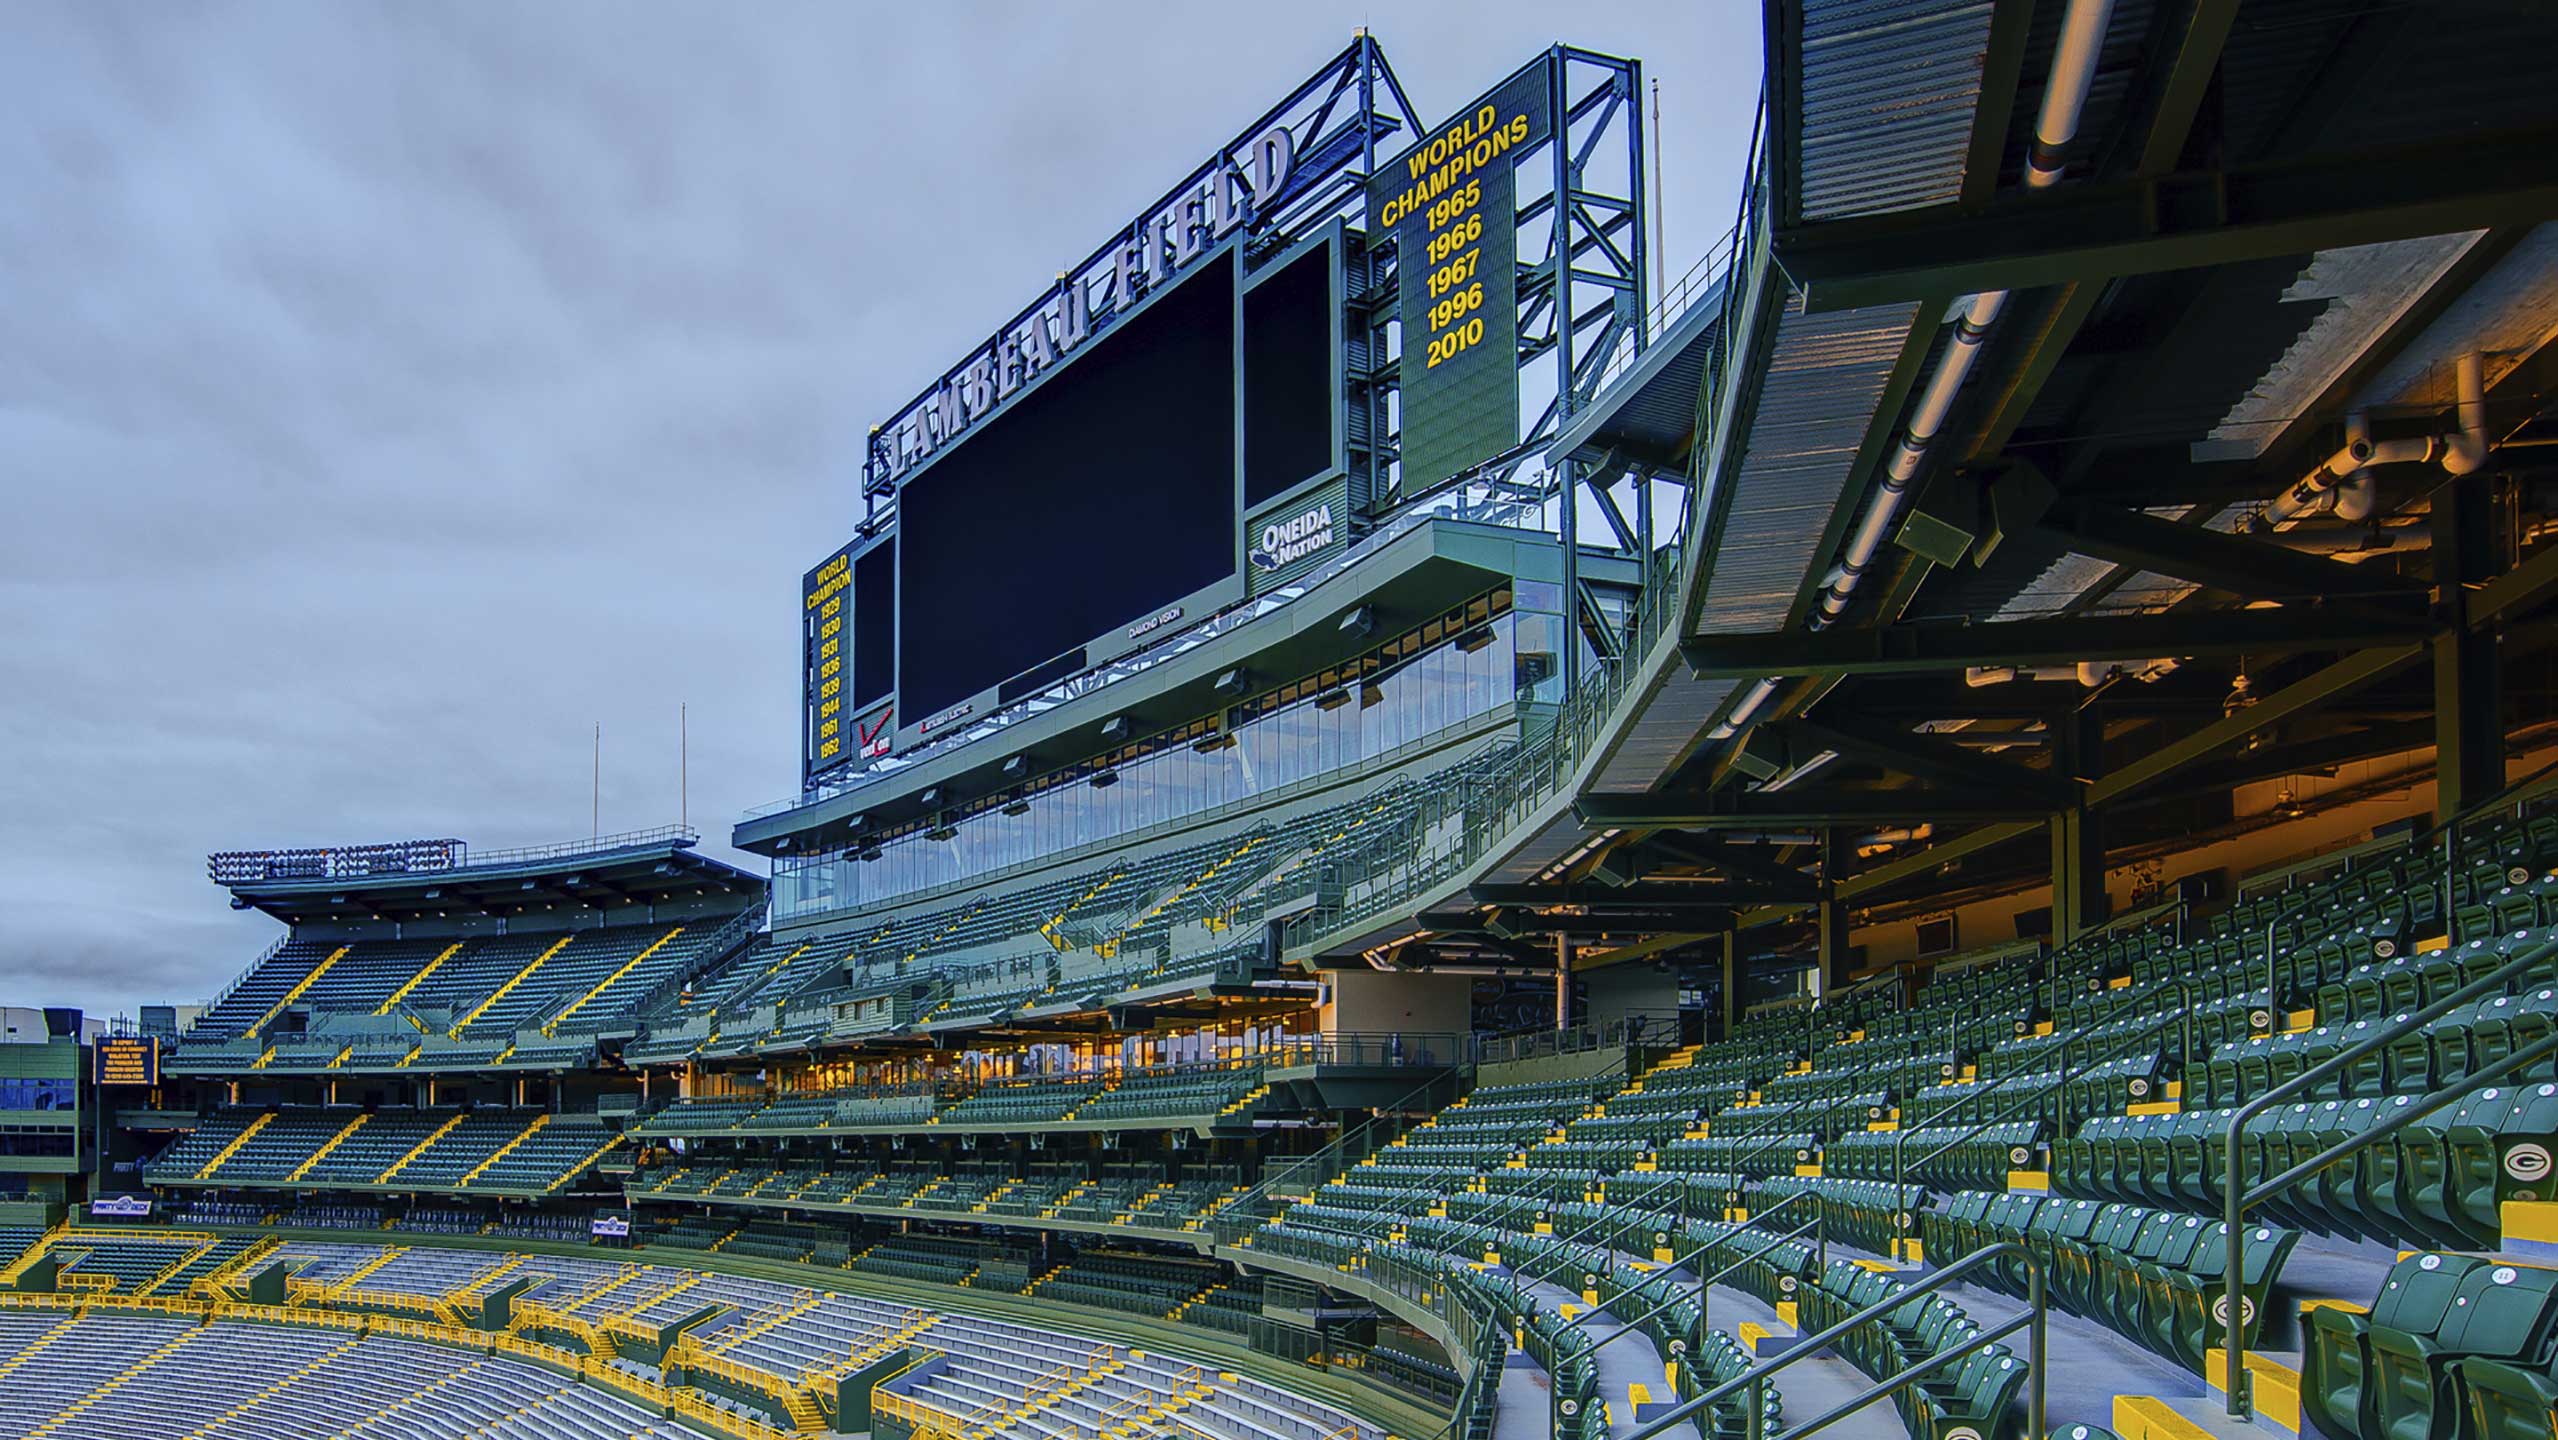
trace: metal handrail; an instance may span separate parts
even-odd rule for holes
[[[1807,1189],[1787,1197],[1743,1223],[1745,1228],[1759,1228],[1760,1223],[1799,1201],[1807,1199],[1814,1200],[1813,1220],[1771,1240],[1761,1248],[1709,1275],[1700,1275],[1698,1294],[1700,1331],[1706,1327],[1711,1286],[1725,1279],[1745,1266],[1763,1259],[1781,1245],[1797,1240],[1805,1228],[1814,1228],[1819,1262],[1825,1270],[1827,1263],[1826,1224],[1827,1208],[1819,1202],[1819,1192]]]
[[[1426,1095],[1441,1083],[1436,1076],[1378,1109],[1377,1113],[1312,1153],[1290,1162],[1276,1173],[1267,1173],[1250,1189],[1220,1208],[1221,1215],[1231,1211],[1242,1224],[1227,1223],[1213,1232],[1216,1243],[1229,1244],[1261,1227],[1267,1218],[1249,1214],[1255,1203],[1270,1200],[1273,1186],[1320,1166],[1326,1180],[1315,1182],[1313,1190],[1346,1172],[1347,1167],[1340,1163],[1355,1139],[1360,1144],[1401,1121],[1405,1106]],[[1371,1147],[1362,1155],[1374,1154],[1392,1143],[1391,1139]],[[1417,1123],[1416,1119],[1395,1132],[1396,1138]]]
[[[1545,1185],[1531,1186],[1527,1192],[1511,1197],[1551,1207],[1560,1202],[1561,1187],[1577,1172],[1557,1172],[1553,1178],[1552,1191]],[[1503,1228],[1503,1216],[1497,1214],[1472,1223],[1451,1238],[1457,1242],[1471,1242],[1491,1230]],[[1611,1157],[1623,1150],[1638,1150],[1642,1148],[1641,1142],[1634,1142],[1628,1145],[1614,1148],[1604,1153]]]
[[[2243,1284],[2244,1212],[2252,1205],[2388,1135],[2511,1070],[2518,1070],[2558,1049],[2558,1036],[2549,1037],[2446,1089],[2421,1098],[2418,1104],[2244,1191],[2240,1190],[2240,1154],[2246,1127],[2261,1114],[2466,1003],[2505,991],[2507,982],[2558,957],[2558,939],[2534,947],[2478,979],[2409,1014],[2239,1107],[2231,1118],[2224,1141],[2223,1218],[2228,1248],[2223,1303],[2227,1414],[2243,1418],[2252,1413],[2251,1385],[2244,1365],[2245,1337]]]
[[[2018,1105],[2010,1106],[1922,1155],[1917,1163],[1926,1166],[1956,1146],[1972,1140],[1989,1128],[2044,1102],[2042,1096],[2022,1096]],[[1901,1203],[1906,1185],[1906,1148],[1911,1129],[1897,1130],[1894,1145],[1894,1169],[1896,1241],[1904,1243],[1909,1239],[1908,1208]],[[2181,1046],[2188,1057],[2191,1051],[2191,1004],[2179,1005],[2177,1012],[2123,1038],[2136,1042],[2148,1041],[2172,1024],[2182,1027]],[[2124,1058],[2120,1050],[2101,1059],[2087,1058],[2075,1069],[2065,1068],[2054,1088],[2054,1098],[2065,1119],[2068,1086],[2089,1071]],[[1993,1087],[2026,1077],[2026,1071],[1991,1082]],[[2175,980],[2171,982],[2183,997],[2191,993],[2187,981]]]
[[[2046,1435],[2046,1282],[2041,1260],[2016,1242],[2002,1241],[1977,1251],[1810,1336],[1803,1337],[1774,1360],[1760,1364],[1677,1405],[1653,1421],[1641,1426],[1625,1440],[1650,1440],[1697,1415],[1717,1401],[1747,1388],[1756,1394],[1777,1371],[1822,1352],[1830,1342],[1860,1326],[1945,1287],[2003,1252],[2023,1258],[2029,1275],[2027,1311],[1961,1345],[1898,1372],[1806,1424],[1786,1431],[1787,1440],[1799,1440],[1910,1384],[1916,1378],[2021,1330],[2029,1332],[2027,1435]]]
[[[1603,1204],[1599,1214],[1590,1217],[1577,1226],[1569,1236],[1553,1236],[1558,1247],[1577,1245],[1593,1230],[1613,1219]],[[1522,1267],[1514,1267],[1529,1279],[1550,1284],[1554,1269],[1548,1269],[1541,1272]]]

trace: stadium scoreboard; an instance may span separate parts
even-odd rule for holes
[[[135,1036],[100,1038],[92,1046],[95,1083],[102,1087],[152,1087],[159,1083],[159,1047],[157,1037]]]
[[[863,534],[802,575],[803,781],[808,785],[941,737],[1326,566],[1379,518],[1378,496],[1415,494],[1518,447],[1521,431],[1518,165],[1553,152],[1560,61],[1549,51],[1438,127],[1343,98],[1402,92],[1365,38],[1209,159],[872,432],[863,469]]]

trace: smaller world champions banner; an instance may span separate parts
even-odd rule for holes
[[[1517,189],[1513,174],[1519,158],[1551,137],[1552,60],[1549,56],[1519,71],[1461,115],[1378,169],[1368,182],[1371,233],[1396,240],[1402,339],[1400,406],[1402,483],[1407,493],[1435,484],[1515,445],[1519,440],[1517,341]]]
[[[847,545],[803,577],[805,745],[804,775],[813,776],[851,759],[846,601],[851,581],[852,545]]]

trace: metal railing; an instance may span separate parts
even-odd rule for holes
[[[214,996],[205,1003],[204,1014],[209,1016],[234,994],[256,972],[271,962],[294,937],[290,931],[273,941],[258,957],[234,975],[230,981]]]
[[[1653,1044],[1675,1046],[1680,1033],[1678,1014],[1670,1013],[1621,1016],[1598,1026],[1583,1025],[1560,1029],[1537,1027],[1481,1037],[1476,1043],[1476,1062],[1480,1065]]]
[[[692,959],[661,980],[629,1007],[628,1014],[633,1017],[648,1016],[679,995],[686,986],[723,961],[758,932],[769,909],[769,897],[762,903],[752,905],[731,918]]]
[[[2558,963],[2558,939],[2534,947],[2470,983],[2395,1021],[2239,1107],[2228,1125],[2224,1143],[2223,1210],[2227,1256],[2220,1316],[2226,1356],[2226,1410],[2232,1417],[2246,1417],[2252,1410],[2251,1382],[2245,1366],[2247,1317],[2244,1290],[2245,1211],[2482,1087],[2558,1054],[2558,1035],[2546,1037],[2405,1106],[2395,1107],[2390,1117],[2242,1190],[2241,1153],[2248,1125],[2269,1108],[2286,1101],[2465,1004],[2505,992],[2509,982],[2538,968]]]
[[[2193,1054],[2190,984],[2180,979],[2167,982],[2179,992],[2181,1002],[2174,1014],[2158,1018],[2152,1025],[2115,1038],[2128,1043],[2100,1057],[2084,1056],[2075,1067],[2068,1064],[2066,1042],[2063,1048],[2063,1068],[2050,1096],[2037,1094],[2015,1097],[2021,1102],[2003,1109],[1926,1152],[1914,1163],[1922,1168],[1990,1128],[2047,1103],[2057,1106],[2055,1140],[2066,1137],[2069,1085],[2096,1069],[2115,1063],[2173,1026],[2181,1030],[2179,1063],[2181,1067]],[[1894,1162],[1896,1257],[1904,1252],[1915,1218],[1904,1201],[1910,1164],[1906,1159],[1907,1142],[1914,1129],[1905,1127],[1895,1133]],[[2013,1081],[2040,1077],[2041,1072],[2020,1072],[1989,1083],[1992,1090]],[[1987,1099],[1988,1090],[1970,1099]]]
[[[1308,1195],[1355,1164],[1387,1147],[1406,1132],[1439,1112],[1426,1103],[1441,1082],[1435,1077],[1380,1108],[1374,1116],[1338,1136],[1318,1150],[1266,1173],[1250,1190],[1221,1207],[1211,1229],[1214,1244],[1231,1245],[1262,1227],[1268,1217],[1261,1213],[1273,1199],[1300,1191]]]
[[[2009,1254],[2022,1259],[2029,1275],[2028,1309],[2005,1322],[1979,1332],[1962,1344],[1908,1366],[1809,1421],[1785,1430],[1785,1440],[1799,1440],[1834,1424],[1895,1393],[1912,1387],[1921,1376],[1944,1368],[2023,1330],[2028,1336],[2026,1435],[2045,1436],[2047,1363],[2045,1324],[2048,1308],[2045,1276],[2041,1260],[2015,1242],[2001,1242],[1984,1248],[1794,1343],[1783,1355],[1706,1390],[1638,1428],[1627,1440],[1650,1440],[1704,1412],[1717,1401],[1747,1390],[1751,1398],[1747,1410],[1748,1435],[1757,1440],[1762,1422],[1764,1388],[1775,1374],[1822,1352],[1833,1340],[1945,1287],[1998,1255]]]

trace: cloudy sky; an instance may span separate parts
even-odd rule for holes
[[[609,832],[676,820],[678,704],[690,708],[690,818],[715,842],[739,813],[796,785],[796,577],[850,533],[863,431],[1369,24],[1425,115],[1443,116],[1555,39],[1642,58],[1663,84],[1668,250],[1675,274],[1728,222],[1758,80],[1757,6],[1743,1],[1228,5],[161,4],[11,3],[0,66],[0,485],[0,1004],[78,1004],[101,1013],[214,992],[276,934],[263,917],[232,914],[202,872],[209,849],[456,835],[486,849],[588,834],[592,726],[603,724],[602,827]]]

